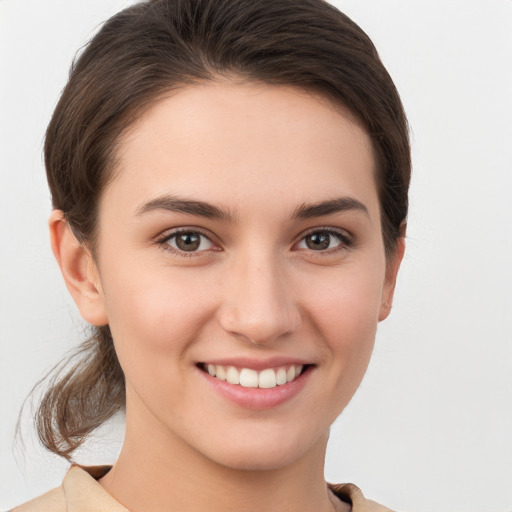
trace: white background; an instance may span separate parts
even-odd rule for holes
[[[368,374],[352,403],[333,426],[325,476],[332,482],[352,481],[361,486],[365,494],[397,510],[413,512],[512,512],[512,20],[512,0],[341,0],[335,3],[364,28],[374,41],[403,98],[412,128],[414,166],[407,250],[392,316],[380,326],[375,352]],[[0,509],[8,508],[59,484],[67,465],[46,454],[30,436],[30,407],[22,425],[26,434],[25,447],[12,441],[19,408],[35,382],[83,336],[81,323],[63,285],[48,246],[46,220],[51,207],[41,159],[43,133],[64,82],[72,57],[101,21],[130,2],[119,0],[0,0],[0,244]],[[115,425],[98,445],[84,449],[82,462],[109,462],[118,448]]]

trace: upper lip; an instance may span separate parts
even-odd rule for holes
[[[259,360],[257,359],[245,357],[209,359],[200,362],[205,365],[212,364],[210,365],[232,366],[238,368],[246,368],[258,371],[270,368],[276,368],[297,365],[303,365],[312,364],[311,361],[299,358],[286,356],[277,356]]]

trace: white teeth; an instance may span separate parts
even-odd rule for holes
[[[277,370],[276,375],[276,384],[278,385],[282,385],[286,384],[287,380],[287,373],[285,368],[283,367],[282,367]]]
[[[242,387],[268,389],[291,382],[300,375],[303,369],[303,365],[293,365],[289,367],[280,367],[276,369],[271,368],[265,369],[259,372],[255,370],[247,368],[238,369],[232,366],[227,367],[220,365],[207,364],[206,369],[210,375],[220,380],[224,380],[233,385],[241,385]]]
[[[240,385],[244,387],[249,387],[254,388],[258,387],[258,372],[254,370],[245,368],[240,371]]]
[[[240,372],[235,368],[231,366],[227,369],[226,376],[226,380],[228,383],[237,385],[240,384]]]
[[[216,368],[216,372],[215,376],[219,379],[222,380],[226,380],[226,371],[224,367],[220,365],[218,365],[214,368]]]
[[[267,369],[259,372],[258,383],[259,388],[272,388],[276,386],[276,372],[272,369]]]

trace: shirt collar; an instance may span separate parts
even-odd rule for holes
[[[77,465],[73,465],[64,478],[62,486],[63,486],[68,512],[130,512],[112,497],[96,480],[107,473],[110,468],[109,466],[99,466],[83,468]]]

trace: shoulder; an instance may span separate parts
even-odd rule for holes
[[[14,508],[11,512],[67,512],[67,506],[64,491],[62,487],[58,487],[34,499],[29,501],[24,504]]]
[[[336,496],[343,501],[352,505],[352,512],[393,512],[392,510],[373,501],[365,498],[360,488],[353,484],[349,483],[347,484],[329,484],[329,487]]]
[[[128,511],[114,500],[101,486],[96,480],[108,472],[111,466],[81,467],[77,465],[73,465],[65,476],[61,486],[50,491],[43,495],[13,509],[8,512],[91,512],[95,511],[126,512]]]

